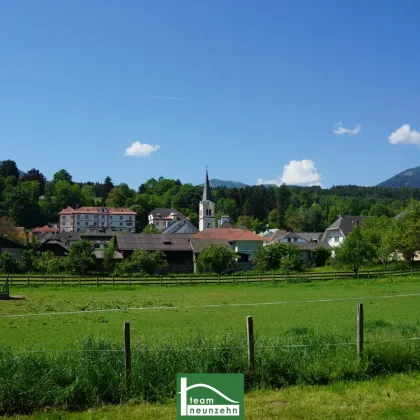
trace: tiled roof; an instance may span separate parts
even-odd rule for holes
[[[264,238],[250,231],[236,228],[222,228],[224,229],[216,228],[209,228],[195,234],[192,238],[203,238],[201,239],[209,238],[220,239],[225,240],[230,242],[239,240],[244,241],[259,241],[263,242]]]
[[[93,253],[96,259],[103,259],[103,250],[95,250]],[[121,253],[115,250],[113,258],[114,260],[116,259],[120,260],[124,258],[123,257]]]
[[[127,251],[141,249],[151,251],[155,251],[159,250],[164,251],[191,251],[190,239],[192,235],[184,234],[167,235],[157,234],[141,234],[117,233],[116,236],[117,246],[118,250],[122,251],[127,250]]]
[[[168,218],[171,214],[171,213],[175,213],[178,219],[182,220],[186,220],[186,218],[182,213],[175,209],[171,208],[157,208],[150,212],[150,214],[154,217],[152,218],[164,219]]]
[[[74,209],[70,207],[66,207],[68,208],[62,210],[59,214],[65,214],[96,213],[100,213],[100,210],[104,208],[108,211],[104,214],[113,214],[113,215],[117,214],[136,215],[137,213],[132,210],[128,208],[122,207],[101,207],[83,206],[85,207],[81,207],[78,209]]]
[[[44,225],[44,226],[31,229],[31,232],[34,233],[45,233],[54,232],[58,232],[58,228],[52,228],[47,225]]]

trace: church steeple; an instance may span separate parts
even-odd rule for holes
[[[208,176],[208,169],[206,165],[206,176],[204,186],[202,201],[212,201],[211,189]]]
[[[213,202],[208,174],[208,169],[206,166],[206,174],[203,192],[202,201],[200,201],[199,210],[199,230],[202,231],[208,228],[215,228],[215,203]]]

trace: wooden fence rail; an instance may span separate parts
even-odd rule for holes
[[[101,277],[97,276],[93,277],[69,276],[6,275],[2,276],[4,280],[8,280],[10,286],[17,285],[94,285],[162,285],[160,286],[191,284],[220,284],[233,283],[278,282],[295,282],[354,279],[356,278],[353,272],[347,272],[338,271],[334,272],[307,272],[283,274],[274,273],[270,274],[247,273],[245,274],[220,275],[220,276],[209,274],[147,276],[129,277]],[[359,272],[357,278],[362,279],[370,279],[400,276],[405,276],[420,273],[420,269],[412,269],[397,270],[363,271]]]

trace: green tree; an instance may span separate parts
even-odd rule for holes
[[[0,272],[11,274],[18,272],[18,263],[13,257],[11,253],[6,251],[0,254]]]
[[[87,274],[94,266],[95,262],[95,258],[93,253],[94,249],[93,245],[87,240],[81,240],[71,245],[67,258],[69,268],[78,274],[83,275]]]
[[[46,177],[38,170],[34,168],[30,169],[27,173],[22,176],[22,181],[37,181],[39,184],[39,194],[42,195],[46,192],[45,191]]]
[[[168,266],[166,256],[162,251],[150,252],[143,250],[135,250],[129,259],[124,260],[116,266],[116,270],[115,270],[118,275],[123,274],[139,275],[143,275],[147,274],[150,275],[161,272],[166,270]]]
[[[56,183],[60,181],[64,181],[70,184],[72,184],[72,177],[68,171],[64,169],[62,169],[58,171],[53,175],[53,183]]]
[[[52,274],[58,272],[57,258],[50,250],[45,252],[39,252],[36,257],[34,261],[35,269],[39,272],[43,274]]]
[[[94,201],[95,195],[95,189],[93,186],[89,185],[84,185],[81,189],[80,194],[83,205],[87,205],[87,206],[91,205],[95,205],[95,199]]]
[[[198,257],[197,261],[197,265],[200,271],[207,270],[220,274],[225,270],[235,268],[237,264],[236,254],[227,246],[223,244],[215,244],[204,247]]]
[[[116,251],[116,247],[114,239],[114,237],[107,245],[103,250],[103,265],[105,269],[112,270],[115,268],[116,262],[114,258],[114,256]]]
[[[378,217],[374,217],[366,219],[361,226],[364,237],[370,242],[373,247],[377,260],[382,263],[385,270],[386,270],[388,262],[392,260],[398,247],[398,234],[395,221],[385,216]]]
[[[127,197],[124,190],[119,187],[114,187],[108,195],[108,197],[106,201],[107,206],[112,207],[121,207],[125,205],[125,200],[126,202]]]
[[[144,228],[141,233],[144,234],[156,234],[161,232],[152,224],[147,224]]]
[[[330,259],[331,255],[331,250],[327,248],[321,246],[317,246],[310,251],[310,258],[312,263],[317,267],[325,266],[328,260]]]
[[[104,181],[104,187],[103,191],[104,193],[104,197],[105,199],[114,187],[114,185],[110,177],[108,176],[107,176]]]
[[[265,270],[277,270],[280,268],[282,259],[287,253],[286,244],[280,242],[274,243],[276,244],[267,245],[259,249],[256,256],[256,260],[257,264],[261,269]]]
[[[332,265],[338,267],[346,267],[352,270],[357,277],[359,269],[368,261],[371,261],[374,257],[375,253],[372,245],[362,233],[361,227],[355,227],[349,235],[347,236],[342,245],[336,248],[334,257],[332,260]]]
[[[15,179],[19,178],[19,172],[16,164],[15,161],[11,160],[5,160],[1,162],[0,167],[0,176],[6,178],[10,176],[17,178]]]
[[[380,216],[392,217],[393,213],[392,212],[386,205],[379,203],[374,203],[376,204],[372,204],[369,211],[369,215],[371,216],[382,217]]]
[[[300,256],[300,250],[298,246],[294,244],[285,244],[285,249],[286,253],[281,260],[280,268],[285,272],[288,273],[299,270],[302,266],[302,262]]]

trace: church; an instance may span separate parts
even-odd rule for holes
[[[208,176],[208,170],[206,167],[206,174],[203,193],[202,199],[199,205],[199,232],[209,228],[216,228],[216,222],[215,218],[216,214],[215,207],[215,202],[213,202],[210,184]]]

